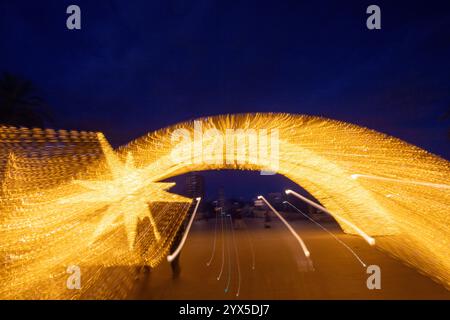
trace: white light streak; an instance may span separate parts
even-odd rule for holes
[[[281,215],[263,196],[258,196],[258,200],[259,199],[263,200],[266,204],[278,217],[285,225],[296,239],[299,243],[306,257],[310,257],[310,253],[304,242],[291,226]]]
[[[326,228],[319,223],[312,219],[295,206],[288,201],[283,201],[283,203],[287,203],[297,211],[314,223],[322,229],[328,233],[337,241],[353,254],[356,258],[362,265],[364,267],[366,267],[366,265],[363,261],[347,244],[341,240],[335,235]]]
[[[199,196],[197,199],[196,197],[197,202],[193,212],[189,221],[188,225],[180,243],[176,250],[175,250],[173,254],[169,255],[168,256],[167,258],[168,262],[172,262],[178,255],[181,251],[183,247],[195,217],[195,215],[199,206],[201,199]]]
[[[367,243],[372,246],[375,245],[375,239],[371,237],[355,225],[346,219],[343,218],[331,213],[327,209],[320,205],[310,200],[294,191],[288,189],[284,192],[287,194],[291,194],[309,204],[314,207],[327,213],[334,217],[343,222],[356,231],[359,235],[365,239]]]

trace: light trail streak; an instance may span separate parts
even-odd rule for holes
[[[247,224],[246,224],[244,220],[244,222],[245,228],[244,228],[249,245],[251,251],[252,259],[252,270],[255,270],[255,255],[254,250],[253,243],[252,239],[248,230]]]
[[[398,179],[383,177],[373,175],[357,174],[352,174],[351,177],[353,180],[357,180],[359,178],[363,178],[376,180],[392,182],[398,183],[407,184],[417,185],[430,187],[444,189],[450,189],[450,185],[446,184],[440,184],[427,182],[410,180]]]
[[[296,197],[300,199],[314,207],[327,213],[335,217],[349,226],[356,231],[359,235],[365,239],[367,243],[372,246],[375,245],[375,239],[371,237],[355,225],[346,219],[343,218],[335,215],[328,211],[327,209],[320,205],[312,201],[292,190],[285,190],[286,194],[292,194]]]
[[[240,262],[237,244],[236,243],[234,227],[233,226],[231,216],[229,216],[230,220],[230,224],[232,232],[232,238],[235,251],[235,256],[237,265],[238,275],[238,285],[237,289],[236,296],[239,296],[240,292],[241,284],[241,277]]]
[[[296,239],[299,243],[306,257],[310,257],[310,253],[304,242],[291,226],[281,215],[261,194],[258,198],[259,199],[263,200],[266,204],[278,217],[285,225]]]
[[[228,270],[227,274],[228,274],[226,287],[224,291],[227,293],[228,292],[231,281],[231,264],[230,245],[230,234],[228,230],[228,221],[227,216],[230,216],[228,215],[225,216],[226,236],[227,257],[228,265]]]
[[[168,262],[172,262],[178,255],[181,251],[187,238],[187,236],[189,232],[193,222],[200,203],[201,199],[199,196],[198,198],[196,198],[197,203],[192,214],[185,232],[179,245],[173,254],[167,256],[167,258]]]
[[[297,211],[314,223],[329,234],[342,245],[354,255],[356,259],[360,262],[363,267],[366,267],[366,265],[363,261],[347,244],[341,240],[335,235],[326,228],[319,223],[314,220],[304,213],[299,209],[288,201],[284,201],[284,203],[287,203]]]
[[[219,281],[223,273],[225,260],[225,243],[224,226],[223,217],[224,215],[222,211],[220,216],[221,218],[221,232],[222,230],[221,237],[222,251],[222,255],[221,266],[219,274],[216,279]]]
[[[216,246],[217,230],[217,220],[218,222],[217,215],[218,215],[216,211],[215,214],[215,227],[214,236],[213,247],[210,259],[209,260],[206,264],[209,267],[213,260],[215,255]]]

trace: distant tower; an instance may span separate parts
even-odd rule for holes
[[[184,192],[186,196],[191,198],[204,197],[204,177],[199,174],[194,172],[187,174],[186,179],[185,188],[185,192]]]

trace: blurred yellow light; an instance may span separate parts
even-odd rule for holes
[[[246,148],[246,142],[255,138],[255,134],[247,137],[241,132],[231,137],[240,139],[240,147],[235,149],[216,148],[218,135],[203,135],[202,139],[187,139],[174,143],[172,133],[177,130],[184,137],[200,136],[190,121],[150,133],[113,151],[101,133],[0,127],[0,172],[3,176],[0,203],[0,257],[4,262],[0,272],[0,298],[77,298],[81,297],[110,298],[124,298],[135,279],[120,268],[109,269],[109,284],[99,284],[101,270],[109,266],[157,265],[166,256],[178,230],[193,200],[166,192],[173,184],[159,182],[165,179],[191,171],[228,169],[265,170],[273,168],[308,191],[334,216],[345,232],[355,234],[355,230],[341,221],[347,221],[371,237],[376,237],[376,247],[386,251],[450,287],[450,228],[448,217],[450,210],[450,194],[448,186],[450,163],[444,159],[393,137],[347,123],[317,117],[283,114],[258,113],[218,116],[199,119],[202,131],[225,133],[227,129],[258,130],[278,130],[279,147],[276,167],[269,157]],[[65,286],[67,266],[79,264],[83,273],[82,290],[68,290]],[[182,150],[189,150],[190,158],[185,160]],[[212,161],[216,159],[234,159],[234,161]]]

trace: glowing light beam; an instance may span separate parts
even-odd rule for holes
[[[259,199],[263,200],[266,204],[277,216],[285,225],[296,239],[300,245],[306,257],[310,257],[310,252],[301,238],[295,231],[291,226],[281,215],[264,197],[260,195],[258,198]]]
[[[149,133],[114,150],[100,132],[18,128],[0,126],[0,240],[0,259],[3,263],[0,272],[0,299],[75,299],[86,296],[100,299],[122,299],[135,278],[120,268],[108,275],[108,285],[97,285],[104,267],[146,265],[154,267],[167,257],[173,239],[193,200],[168,192],[170,185],[160,181],[192,171],[232,169],[239,170],[276,171],[308,191],[333,215],[345,233],[358,234],[356,227],[370,237],[368,241],[377,237],[376,247],[409,264],[450,289],[449,225],[450,199],[448,179],[450,175],[450,162],[394,137],[352,124],[325,118],[279,113],[246,114],[213,116],[180,123]],[[68,275],[64,272],[70,264],[79,264],[83,269],[84,284],[80,290],[66,290],[62,285]],[[222,242],[222,273],[225,256]],[[118,288],[114,292],[104,287]],[[221,228],[225,217],[220,218]]]
[[[342,218],[343,217],[338,217],[327,210],[327,209],[320,205],[310,200],[294,191],[290,190],[286,190],[285,193],[289,195],[289,193],[309,204],[314,207],[331,215],[342,221],[356,231],[368,244],[372,246],[375,245],[375,239],[371,237],[355,225],[346,219]]]
[[[196,201],[197,201],[196,205],[192,214],[185,232],[177,248],[174,252],[173,254],[167,256],[168,263],[169,262],[171,262],[178,256],[182,249],[186,240],[191,227],[193,222],[201,200],[201,198],[197,196]]]
[[[316,221],[312,219],[295,206],[288,201],[283,201],[283,203],[287,203],[288,204],[298,212],[300,213],[312,222],[318,226],[329,234],[337,241],[342,245],[355,256],[356,259],[360,262],[363,267],[366,267],[366,265],[362,259],[344,242],[337,237],[336,235],[331,232],[326,228]]]

